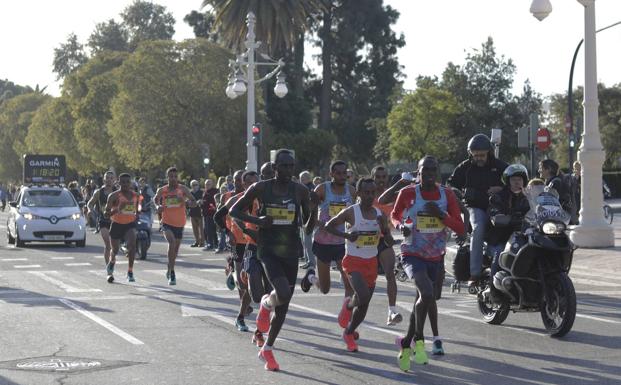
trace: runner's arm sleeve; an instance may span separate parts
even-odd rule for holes
[[[413,196],[412,191],[408,189],[403,189],[399,191],[399,192],[394,206],[390,218],[392,223],[394,227],[398,229],[403,219],[403,213],[408,207],[408,199],[412,200],[416,198]]]
[[[461,211],[455,195],[450,189],[445,189],[447,201],[447,214],[443,220],[443,223],[452,230],[459,235],[465,234],[465,226],[463,221],[461,217]]]

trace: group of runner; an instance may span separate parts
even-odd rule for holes
[[[382,166],[374,167],[371,177],[360,178],[355,187],[348,183],[348,168],[344,161],[336,161],[330,167],[330,179],[312,190],[292,180],[295,167],[294,155],[288,150],[278,150],[273,162],[264,164],[259,175],[254,171],[237,171],[233,177],[235,189],[223,196],[213,220],[227,231],[232,253],[226,264],[229,288],[238,290],[240,305],[235,325],[240,332],[249,331],[244,319],[252,312],[251,302],[260,303],[252,340],[260,349],[258,355],[268,371],[280,370],[273,353],[273,346],[283,326],[298,276],[298,262],[304,252],[300,235],[312,236],[312,252],[317,256],[317,270],[309,268],[299,284],[304,293],[314,287],[326,295],[331,288],[330,265],[335,262],[344,286],[344,298],[337,318],[346,349],[351,352],[358,351],[358,328],[365,318],[375,289],[379,263],[385,272],[388,300],[387,325],[396,325],[404,319],[396,309],[397,287],[394,272],[395,258],[391,225],[402,233],[404,240],[401,245],[402,265],[418,289],[407,332],[403,338],[397,339],[399,368],[410,371],[410,358],[421,365],[428,362],[424,346],[423,327],[428,316],[434,337],[432,354],[445,354],[438,331],[436,297],[434,282],[443,266],[442,260],[449,228],[460,235],[465,231],[457,199],[452,191],[438,184],[438,161],[429,155],[420,161],[418,169],[418,183],[407,177],[388,189],[388,171]],[[133,265],[135,250],[135,222],[141,202],[140,196],[131,190],[131,177],[127,174],[119,175],[120,189],[113,191],[114,173],[104,175],[104,186],[95,192],[88,206],[94,210],[96,205],[104,213],[99,222],[105,246],[105,258],[108,282],[114,282],[114,267],[121,239],[125,240],[129,259],[127,279],[134,282]],[[197,203],[188,188],[178,183],[176,169],[172,167],[166,171],[168,184],[157,190],[152,202],[161,218],[161,227],[168,244],[168,267],[166,275],[169,285],[176,285],[175,264],[186,220],[185,209]]]

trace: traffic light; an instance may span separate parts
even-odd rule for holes
[[[255,123],[252,128],[252,142],[253,146],[257,147],[261,146],[261,126],[259,123]]]

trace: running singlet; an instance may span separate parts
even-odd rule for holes
[[[233,235],[236,244],[256,244],[249,235],[246,235],[236,222],[231,216],[227,214],[225,220],[227,226],[230,230]],[[258,203],[254,200],[250,211],[250,215],[256,215],[258,208]],[[244,222],[245,228],[256,230],[257,229],[256,225]],[[237,200],[243,196],[245,192],[241,192],[231,197]]]
[[[122,224],[128,224],[134,222],[136,219],[136,213],[137,207],[139,203],[139,197],[136,193],[132,191],[130,200],[127,199],[123,193],[118,193],[118,199],[117,204],[114,208],[119,208],[122,203],[126,203],[122,210],[111,216],[111,221],[115,223]]]
[[[97,213],[98,212],[101,216],[104,221],[103,215],[104,209],[107,203],[108,197],[114,190],[114,188],[111,189],[113,190],[109,193],[105,192],[105,187],[101,187],[98,191],[98,199],[96,206]]]
[[[186,211],[185,196],[181,188],[178,185],[174,190],[170,191],[168,185],[167,185],[162,188],[162,204],[164,208],[162,214],[162,223],[175,227],[184,227],[186,223]]]
[[[340,195],[336,194],[332,191],[332,182],[328,182],[324,185],[325,189],[325,198],[319,207],[319,220],[326,223],[332,218],[336,216],[342,210],[348,207],[353,203],[348,183],[345,184],[345,189],[344,194]],[[341,245],[345,243],[345,239],[329,233],[323,229],[319,229],[315,234],[314,241],[320,244],[329,245]],[[340,232],[345,230],[344,225],[339,227]]]
[[[259,228],[259,242],[258,249],[259,257],[268,255],[272,255],[282,258],[298,258],[301,251],[301,243],[299,231],[300,215],[300,204],[297,200],[296,193],[296,182],[289,182],[286,196],[276,196],[273,192],[273,185],[277,182],[273,179],[267,182],[259,205],[258,216],[269,216],[273,218],[272,226],[268,228]]]
[[[355,231],[359,233],[358,239],[354,242],[346,240],[346,255],[367,259],[375,258],[377,255],[377,247],[381,234],[378,219],[382,214],[380,210],[374,207],[376,216],[373,220],[365,219],[362,214],[360,204],[355,204],[353,205],[355,225],[348,226],[349,233]]]

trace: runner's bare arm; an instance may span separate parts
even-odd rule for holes
[[[380,230],[383,236],[384,242],[387,246],[391,247],[394,243],[394,239],[392,236],[389,225],[388,224],[388,220],[387,216],[383,213],[380,213],[382,214],[378,217],[378,221],[380,226]]]
[[[152,203],[154,208],[155,208],[158,213],[161,213],[162,209],[160,204],[159,203],[161,199],[162,192],[162,188],[160,187],[152,199]]]
[[[348,223],[353,224],[354,220],[353,207],[351,206],[342,211],[334,217],[327,222],[325,226],[325,230],[329,233],[339,237],[346,238],[353,242],[357,236],[352,240],[351,237],[354,233],[343,232],[337,229],[338,226],[342,225],[347,222]]]
[[[313,228],[314,228],[316,217],[314,214],[316,210],[312,208],[311,197],[309,190],[305,188],[301,185],[297,186],[298,201],[300,202],[302,211],[302,221],[304,225],[304,229],[307,234],[311,233]]]
[[[98,200],[99,200],[99,195],[100,191],[99,189],[95,191],[95,192],[91,198],[87,203],[87,207],[89,211],[94,211],[95,205]]]
[[[399,180],[389,188],[377,199],[380,204],[389,204],[395,202],[398,192],[403,188],[409,185],[412,182],[402,179]]]
[[[116,204],[118,199],[117,200],[118,192],[116,191],[112,193],[108,196],[108,197],[104,211],[104,216],[109,217],[117,213],[119,209],[113,208]]]
[[[196,200],[187,186],[183,185],[181,185],[181,187],[185,197],[189,202],[189,204],[186,203],[188,207],[192,207],[192,208],[197,206],[197,202]]]
[[[271,217],[257,217],[248,213],[253,201],[261,196],[265,187],[265,182],[261,181],[252,185],[249,189],[245,191],[244,195],[233,204],[229,211],[229,215],[234,218],[236,218],[244,222],[248,222],[260,226],[267,226],[271,225]],[[269,224],[265,223],[269,221]]]

